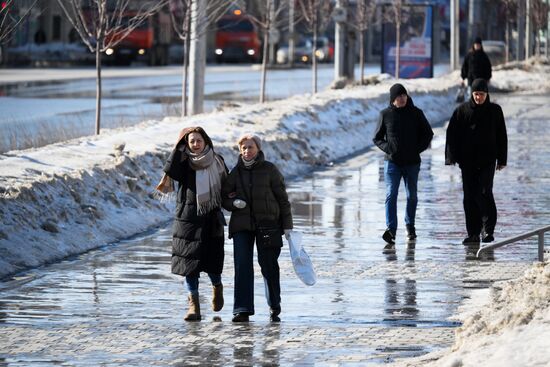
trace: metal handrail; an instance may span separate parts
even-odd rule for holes
[[[481,253],[486,251],[514,243],[519,241],[533,236],[538,234],[538,259],[540,262],[544,261],[544,233],[550,230],[550,225],[513,237],[504,240],[493,244],[482,247],[477,251],[476,257],[480,258],[479,257]]]

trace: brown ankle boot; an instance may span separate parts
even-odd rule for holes
[[[184,318],[185,321],[201,321],[200,306],[199,299],[198,295],[189,295],[188,297],[189,305],[189,309],[187,313]]]
[[[220,284],[216,286],[213,286],[212,310],[216,312],[220,311],[223,307],[224,303],[223,292],[223,286],[224,285]]]

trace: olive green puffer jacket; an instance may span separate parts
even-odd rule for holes
[[[222,187],[223,208],[232,212],[229,227],[229,238],[232,238],[233,234],[240,231],[255,231],[257,222],[259,226],[276,226],[282,229],[293,229],[293,224],[290,205],[283,176],[274,164],[265,160],[262,150],[260,151],[253,166],[248,168],[245,167],[240,156],[238,162],[228,176]],[[247,203],[245,208],[239,209],[234,206],[233,201],[237,198],[243,200]],[[250,210],[252,205],[256,222],[252,218]],[[236,197],[230,198],[230,193],[236,193]]]

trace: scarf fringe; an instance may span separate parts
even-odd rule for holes
[[[216,193],[213,198],[212,198],[206,202],[197,205],[197,212],[199,216],[204,215],[210,212],[215,209],[221,207],[221,193]]]

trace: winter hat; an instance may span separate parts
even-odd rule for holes
[[[479,36],[475,38],[474,43],[474,44],[476,43],[481,45],[482,43],[482,41],[481,36],[480,38]]]
[[[246,133],[239,138],[237,142],[238,146],[240,147],[242,143],[246,140],[254,140],[255,143],[259,151],[260,149],[261,151],[261,139],[256,135],[252,133]]]
[[[477,79],[475,79],[472,84],[472,92],[483,92],[488,93],[488,86],[486,81],[484,80],[486,79],[479,78]]]
[[[402,84],[396,83],[390,89],[390,103],[393,103],[395,99],[399,96],[403,94],[408,94],[405,88]]]

